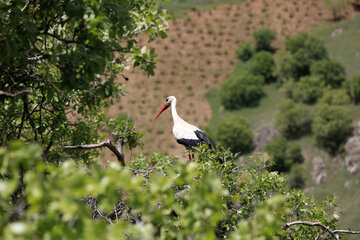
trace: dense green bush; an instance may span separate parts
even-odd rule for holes
[[[275,78],[275,70],[276,72],[275,66],[275,62],[271,53],[265,51],[261,51],[254,56],[250,64],[249,68],[251,73],[255,75],[259,75],[264,77],[265,82],[270,82],[274,80]]]
[[[240,45],[236,51],[238,58],[244,61],[248,61],[253,55],[255,50],[254,49],[249,42],[245,42]]]
[[[270,142],[266,145],[264,151],[271,155],[274,160],[274,164],[275,165],[271,166],[271,170],[275,171],[284,172],[288,172],[291,168],[291,166],[295,163],[302,163],[304,159],[301,153],[301,148],[296,144],[288,144],[287,139],[281,136],[277,136]]]
[[[344,83],[344,86],[347,92],[351,99],[352,100],[356,103],[359,103],[360,101],[360,75],[347,79]]]
[[[294,100],[309,104],[315,103],[320,97],[322,97],[323,93],[325,90],[325,85],[321,78],[319,76],[315,75],[309,75],[311,76],[307,76],[301,77],[300,81],[296,83],[295,87],[292,91],[292,95]]]
[[[343,65],[338,62],[333,60],[324,59],[319,61],[315,62],[311,65],[310,71],[312,75],[318,75],[321,77],[322,81],[324,81],[326,86],[329,86],[333,88],[337,88],[340,87],[345,80],[346,76],[345,69]]]
[[[303,169],[300,164],[294,164],[291,168],[288,179],[289,183],[288,181],[290,187],[296,189],[300,189],[304,188],[305,184],[305,180],[303,172]]]
[[[276,75],[278,83],[278,85],[281,85],[289,81],[294,78],[294,65],[292,56],[290,52],[288,51],[280,50],[276,52],[274,56],[276,68]]]
[[[309,75],[310,71],[310,67],[314,61],[318,61],[322,59],[326,59],[328,56],[327,51],[325,47],[323,42],[317,39],[310,36],[306,32],[302,32],[293,37],[287,37],[285,41],[286,50],[290,51],[293,57],[293,76],[296,80],[303,76]]]
[[[316,109],[313,123],[312,128],[314,134],[315,142],[317,146],[328,151],[329,153],[334,154],[338,151],[340,147],[347,139],[351,133],[352,127],[351,125],[352,121],[352,115],[349,109],[343,106],[333,106],[325,104],[319,104]]]
[[[302,104],[298,104],[291,100],[287,100],[280,105],[280,110],[275,120],[275,125],[280,132],[287,138],[296,138],[301,136],[311,131],[312,116],[310,111],[308,107]]]
[[[265,29],[261,29],[254,31],[253,35],[255,42],[255,46],[258,51],[265,50],[270,50],[272,49],[271,46],[272,41],[276,39],[276,32],[267,28],[263,28]]]
[[[342,89],[329,89],[324,92],[323,96],[319,99],[318,103],[320,104],[337,105],[346,105],[350,103],[350,97],[347,95],[346,90]]]
[[[229,79],[222,84],[220,91],[220,95],[222,103],[227,109],[240,109],[241,107],[257,105],[260,99],[264,94],[262,87],[264,83],[264,80],[262,76],[256,76],[250,73],[245,74],[238,77],[234,77]]]
[[[238,152],[245,153],[249,152],[252,148],[253,134],[248,121],[244,118],[240,116],[234,116],[222,120],[219,125],[217,132],[217,138],[221,144],[228,148],[233,152]]]

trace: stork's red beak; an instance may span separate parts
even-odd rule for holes
[[[170,105],[171,104],[164,104],[164,106],[162,108],[153,120],[155,120],[159,117],[161,113],[167,109]]]

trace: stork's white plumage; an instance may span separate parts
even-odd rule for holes
[[[212,151],[216,151],[216,148],[205,133],[197,127],[186,122],[177,114],[176,107],[177,99],[173,96],[169,96],[171,97],[166,98],[166,102],[154,119],[155,121],[159,117],[161,113],[171,106],[171,111],[173,119],[174,124],[173,129],[173,134],[175,138],[178,143],[184,145],[189,152],[189,160],[195,157],[193,153],[191,157],[191,151],[193,151],[193,148],[198,146],[203,143],[209,146]]]

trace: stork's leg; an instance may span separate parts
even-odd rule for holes
[[[192,157],[191,159],[191,155],[189,151],[188,158],[189,156],[189,161],[191,161]]]
[[[192,151],[192,157],[194,160],[194,151]]]

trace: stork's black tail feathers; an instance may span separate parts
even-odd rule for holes
[[[194,132],[200,141],[201,141],[200,144],[206,144],[212,152],[213,153],[217,153],[217,151],[215,145],[211,142],[210,138],[203,132],[198,130]],[[222,164],[224,163],[224,160],[222,158],[218,157],[217,160],[219,162]]]

